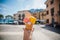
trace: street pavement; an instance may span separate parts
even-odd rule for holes
[[[23,40],[23,35],[24,37],[23,33],[24,34],[23,28],[25,28],[25,25],[10,25],[2,24],[4,25],[0,25],[0,40]],[[33,26],[34,30],[33,34],[32,35],[32,40],[60,40],[60,34],[57,32],[55,31],[58,29],[55,29],[51,27],[47,27],[44,25],[42,25],[38,24],[40,25],[35,25]],[[54,31],[52,30],[54,29]],[[58,31],[59,31],[60,30],[58,30]]]

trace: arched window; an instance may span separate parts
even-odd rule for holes
[[[21,17],[20,13],[18,17]]]
[[[22,14],[22,18],[24,19],[25,15],[26,14]]]
[[[19,20],[21,20],[21,15],[19,14],[18,18],[19,16]]]

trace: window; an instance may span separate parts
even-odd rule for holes
[[[21,20],[21,18],[18,19]]]
[[[20,17],[21,17],[20,13],[19,16]]]
[[[19,16],[19,20],[21,20],[21,15],[19,14],[18,18]]]
[[[52,8],[51,11],[51,16],[54,16],[54,8]]]
[[[48,10],[47,12],[47,16],[49,14]]]
[[[60,10],[60,3],[59,5],[59,12]]]
[[[47,19],[46,22],[49,23],[49,19]]]
[[[14,17],[14,19],[15,19],[15,18]]]
[[[48,8],[48,3],[47,6]]]
[[[22,16],[24,20],[25,14],[22,15]]]
[[[58,13],[60,17],[60,3],[59,5],[59,10]]]
[[[60,11],[58,11],[58,15],[60,16]]]
[[[51,0],[51,4],[55,3],[54,2],[54,0]]]

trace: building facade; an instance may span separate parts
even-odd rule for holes
[[[38,19],[39,19],[39,12],[34,12],[36,13],[32,13],[32,17],[33,16]]]
[[[33,13],[32,15],[38,19],[41,20],[46,20],[46,11],[44,10],[45,11],[37,12]]]
[[[39,19],[40,17],[40,20],[46,20],[46,11],[45,10],[41,12],[40,12],[39,16],[40,15]]]
[[[24,18],[27,17],[31,16],[31,13],[27,10],[22,10],[24,11],[19,11],[15,14],[13,16],[14,20],[18,21],[19,22],[23,21]]]
[[[47,24],[53,24],[51,25],[55,24],[53,23],[60,24],[60,0],[48,0],[45,2],[46,6],[46,20]]]

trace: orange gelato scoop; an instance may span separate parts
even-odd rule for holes
[[[24,18],[23,22],[25,23],[29,22],[29,18]]]

